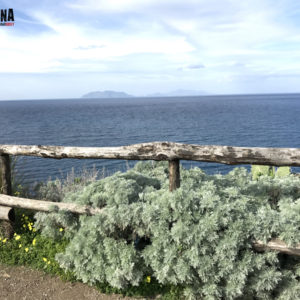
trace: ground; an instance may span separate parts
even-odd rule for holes
[[[124,297],[117,295],[107,295],[99,293],[97,290],[82,283],[76,283],[64,282],[59,278],[46,274],[41,271],[33,270],[27,267],[19,266],[7,266],[0,264],[0,299],[3,300],[79,300],[92,300],[96,299],[103,300],[115,300],[119,299],[128,300],[132,300],[135,298]]]

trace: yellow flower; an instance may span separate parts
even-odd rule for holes
[[[48,261],[48,265],[52,262]]]
[[[22,217],[25,217],[24,213],[23,215],[22,213]]]
[[[47,262],[47,258],[43,257],[43,261],[46,262]]]
[[[19,248],[23,247],[22,246],[22,244],[19,244]]]
[[[25,216],[25,220],[28,220],[28,216]]]
[[[35,232],[36,232],[36,229],[34,227],[32,231]]]
[[[146,277],[146,282],[149,283],[151,282],[151,277],[149,276]]]
[[[27,225],[23,224],[23,227],[26,228],[26,226]]]
[[[4,243],[6,243],[7,239],[8,238],[6,238],[1,241]]]
[[[62,228],[60,228],[59,231],[61,232],[65,229]]]
[[[36,244],[36,239],[34,238],[32,242],[32,245],[35,246]]]
[[[32,227],[29,223],[28,226],[29,231],[32,231]]]
[[[28,252],[29,250],[29,248],[25,248],[25,252]]]
[[[16,235],[15,238],[15,240],[18,240],[22,237],[20,235]]]

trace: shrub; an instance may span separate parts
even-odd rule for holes
[[[68,239],[69,243],[64,252],[56,255],[56,259],[62,268],[72,272],[84,282],[95,283],[107,282],[116,288],[124,288],[130,285],[139,285],[146,276],[153,276],[161,284],[183,286],[186,299],[236,299],[240,297],[244,299],[293,299],[300,298],[300,259],[271,252],[257,253],[252,249],[252,240],[261,240],[266,242],[273,237],[278,236],[291,246],[300,242],[300,179],[290,175],[283,177],[260,176],[254,182],[245,168],[238,168],[225,175],[207,175],[198,168],[187,170],[181,169],[181,187],[171,193],[168,190],[168,169],[166,163],[139,163],[126,173],[118,173],[90,184],[78,191],[67,193],[61,201],[70,202],[104,208],[103,214],[92,216],[73,216],[66,212],[37,213],[35,226],[40,229],[45,236]],[[65,228],[58,235],[58,228]]]
[[[275,167],[268,166],[264,165],[252,165],[251,167],[251,171],[253,180],[255,180],[259,178],[261,176],[280,177],[284,177],[290,175],[291,171],[291,168],[289,167],[278,167],[275,172]]]
[[[97,180],[98,175],[98,171],[94,167],[92,170],[84,169],[78,174],[75,173],[74,168],[72,168],[72,172],[68,173],[66,179],[60,179],[56,178],[55,180],[48,180],[46,183],[40,182],[34,186],[34,193],[33,197],[39,199],[48,200],[54,202],[61,202],[67,193],[76,192],[81,189],[85,186]]]

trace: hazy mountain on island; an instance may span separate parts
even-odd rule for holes
[[[185,96],[199,96],[207,94],[204,91],[190,90],[179,89],[177,90],[166,93],[156,93],[147,95],[147,97],[168,97]]]
[[[141,97],[170,97],[191,96],[198,96],[205,95],[207,94],[203,91],[197,90],[188,90],[180,89],[166,93],[154,93],[144,96],[138,96]],[[82,96],[82,98],[130,98],[137,97],[123,92],[121,92],[109,90],[104,90],[106,91],[98,91],[90,92]]]
[[[82,96],[82,98],[130,98],[135,97],[124,92],[120,92],[108,90],[104,90],[106,91],[96,91],[88,93]]]

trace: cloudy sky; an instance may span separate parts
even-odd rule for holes
[[[75,0],[58,1],[48,0],[34,1],[30,0],[0,1],[0,9],[13,8],[15,16],[15,27],[0,27],[0,100],[21,99],[64,98],[78,97],[90,91],[101,90],[113,90],[122,91],[135,95],[145,95],[158,92],[167,92],[178,89],[199,90],[209,94],[265,93],[300,92],[300,0],[253,0],[249,1],[233,0]]]

